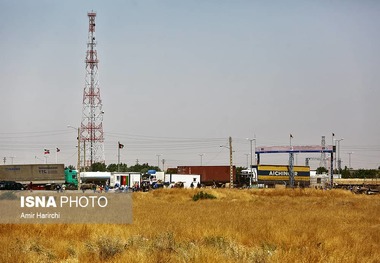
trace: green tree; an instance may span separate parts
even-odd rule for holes
[[[128,167],[127,164],[121,163],[119,164],[119,168],[117,164],[110,164],[106,167],[106,171],[111,172],[118,172],[116,171],[123,172],[138,172],[142,174],[144,174],[148,172],[148,170],[152,170],[161,171],[159,167],[155,166],[151,166],[147,163],[141,164],[136,164],[132,166]]]
[[[93,163],[91,166],[91,171],[94,171],[92,172],[97,171],[104,172],[108,169],[105,168],[107,168],[105,164],[100,162],[95,162],[97,163]]]
[[[127,172],[128,170],[128,168],[126,164],[122,163],[118,164],[120,165],[116,164],[109,164],[107,167],[107,171],[110,172]]]
[[[65,169],[74,170],[76,170],[75,166],[71,165],[67,166],[69,167],[65,167]]]
[[[123,163],[120,163],[117,169],[117,171],[123,172],[127,172],[128,171],[128,167],[127,164]]]
[[[109,164],[107,167],[107,171],[109,172],[113,172],[117,171],[117,164]]]
[[[353,177],[356,178],[375,178],[377,177],[377,173],[378,171],[374,169],[359,169],[353,173]]]
[[[351,173],[347,166],[345,166],[345,167],[342,171],[341,169],[341,174],[342,178],[353,178],[353,174],[351,174]]]
[[[161,171],[159,167],[155,166],[151,166],[147,163],[143,163],[145,164],[137,164],[128,168],[128,171],[133,172],[139,172],[143,174],[147,173],[149,171],[147,170],[152,170]]]
[[[316,174],[321,174],[328,173],[328,170],[324,167],[318,167],[316,170]]]

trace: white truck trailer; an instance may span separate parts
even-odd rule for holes
[[[165,174],[165,179],[164,181],[168,183],[176,183],[181,182],[184,184],[184,188],[189,188],[191,187],[191,183],[193,183],[194,188],[196,188],[198,183],[200,184],[200,177],[202,177],[198,174]]]

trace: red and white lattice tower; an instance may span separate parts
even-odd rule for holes
[[[81,163],[85,165],[85,168],[92,165],[93,163],[100,162],[104,163],[105,158],[104,153],[103,118],[102,101],[100,96],[100,92],[98,74],[98,62],[96,46],[95,31],[95,24],[96,12],[88,12],[89,23],[89,27],[87,47],[86,58],[85,62],[86,66],[86,72],[85,85],[83,95],[83,103],[81,127]]]

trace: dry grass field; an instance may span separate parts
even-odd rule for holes
[[[192,198],[199,190],[171,189],[164,189],[145,193],[133,193],[133,224],[129,225],[88,224],[74,225],[65,224],[57,225],[0,225],[0,262],[188,262],[380,262],[380,196],[353,195],[349,191],[339,190],[327,191],[308,189],[285,189],[281,190],[267,189],[263,190],[209,189],[203,191],[213,195],[216,199],[193,201]]]

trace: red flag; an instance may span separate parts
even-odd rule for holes
[[[60,149],[58,148],[55,149],[57,150],[55,151],[60,152]]]
[[[119,142],[118,141],[118,145],[119,149],[123,149],[124,147],[124,145]]]
[[[50,154],[50,150],[46,149],[44,149],[44,154]]]

